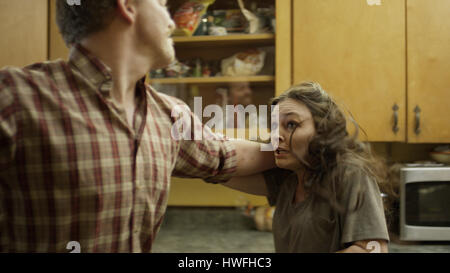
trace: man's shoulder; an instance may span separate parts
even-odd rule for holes
[[[155,101],[158,105],[166,108],[171,110],[176,106],[188,107],[186,103],[180,99],[157,91],[150,85],[146,84],[146,88],[147,92]]]
[[[14,87],[18,85],[31,85],[37,80],[41,80],[55,77],[54,74],[60,71],[62,66],[67,64],[67,62],[61,59],[57,59],[59,60],[41,62],[28,65],[24,67],[19,67],[7,66],[0,69],[0,88]]]
[[[0,69],[0,80],[1,86],[0,88],[4,89],[6,87],[10,87],[14,84],[16,80],[24,79],[27,72],[25,67],[19,68],[21,67],[17,67],[7,66]]]
[[[169,103],[174,104],[186,104],[185,102],[178,98],[158,91],[150,85],[147,85],[147,90],[153,94],[154,96],[158,96],[159,97],[163,100]]]

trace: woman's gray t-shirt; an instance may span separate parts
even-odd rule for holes
[[[269,204],[276,207],[273,219],[273,232],[276,252],[283,253],[298,253],[311,252],[315,253],[339,251],[349,246],[352,242],[371,239],[383,239],[389,241],[383,205],[378,185],[359,172],[355,172],[345,180],[341,182],[341,188],[338,200],[342,206],[352,208],[356,206],[358,194],[360,187],[364,186],[363,197],[359,209],[352,213],[338,214],[327,201],[310,195],[303,202],[294,204],[294,200],[297,186],[297,175],[290,171],[276,168],[263,172],[267,187]]]

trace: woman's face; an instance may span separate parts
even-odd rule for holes
[[[301,168],[301,163],[294,157],[293,153],[299,158],[304,159],[308,152],[309,143],[315,134],[315,128],[311,112],[309,110],[303,102],[288,98],[278,103],[279,107],[279,114],[280,119],[279,124],[279,143],[278,148],[275,152],[276,165],[280,168],[296,171]],[[292,134],[291,148],[289,145],[291,134]]]

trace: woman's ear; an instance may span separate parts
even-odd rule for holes
[[[136,5],[134,0],[117,0],[117,6],[120,17],[129,23],[133,23],[135,21],[137,14],[137,10]]]

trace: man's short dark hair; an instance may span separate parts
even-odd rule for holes
[[[79,5],[69,5],[67,0],[57,0],[56,5],[56,21],[63,38],[68,45],[80,42],[82,39],[91,34],[100,31],[110,24],[114,16],[114,12],[117,6],[117,0],[81,0]]]

